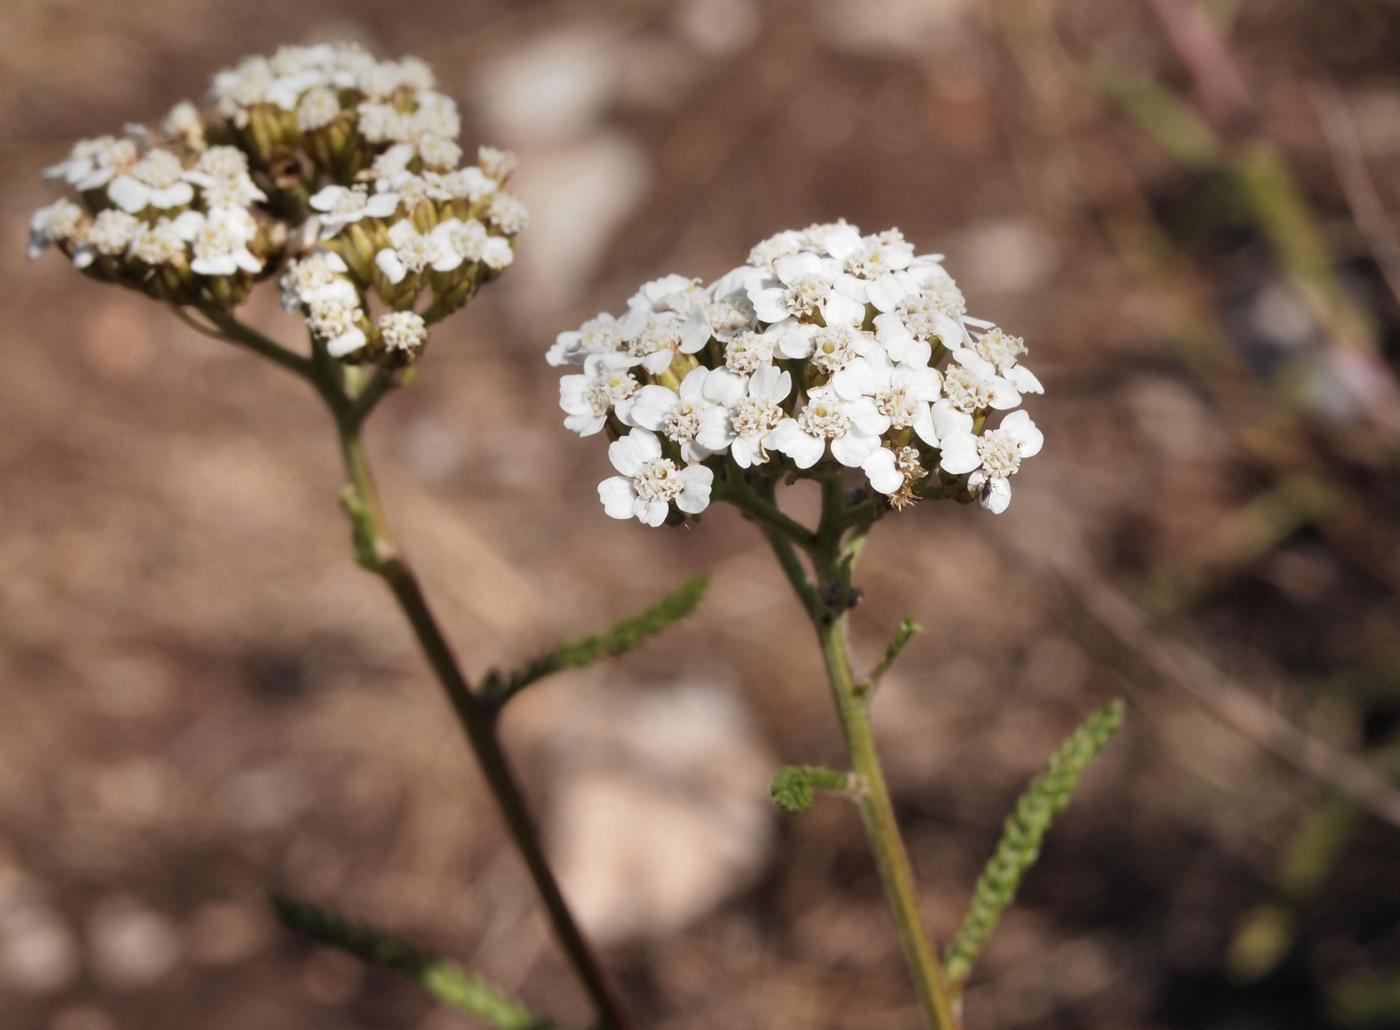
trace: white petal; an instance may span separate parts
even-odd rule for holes
[[[813,349],[813,339],[817,327],[798,322],[794,319],[786,317],[770,327],[764,335],[776,334],[777,349],[785,358],[804,359],[811,356]]]
[[[865,315],[865,307],[861,302],[842,293],[832,292],[821,305],[823,318],[828,326],[846,325],[856,327],[863,323]]]
[[[933,417],[931,407],[927,405],[921,405],[912,423],[912,429],[924,442],[931,446],[937,447],[939,438]]]
[[[680,475],[685,485],[683,492],[676,500],[677,507],[683,512],[690,514],[699,514],[709,505],[713,474],[710,469],[702,465],[691,465],[681,470]]]
[[[144,209],[148,203],[150,190],[144,184],[130,176],[122,175],[113,180],[108,186],[107,193],[110,199],[126,212],[134,214]]]
[[[846,405],[844,410],[857,431],[865,435],[878,435],[888,428],[890,422],[889,418],[881,413],[871,398],[863,397]]]
[[[891,312],[905,295],[905,291],[899,280],[894,274],[890,273],[866,284],[866,296],[868,300],[879,312]]]
[[[1009,482],[1006,478],[997,477],[988,481],[979,498],[979,504],[984,508],[994,514],[1002,514],[1009,505],[1012,491]]]
[[[637,518],[646,525],[654,527],[662,525],[670,512],[667,502],[660,500],[645,501],[638,497],[633,503],[633,511]]]
[[[748,382],[748,394],[753,399],[776,404],[787,398],[791,391],[792,381],[790,373],[775,366],[765,366],[757,371]]]
[[[862,358],[857,358],[832,376],[831,385],[837,395],[846,400],[854,400],[864,395],[873,394],[877,388],[876,375],[869,362]]]
[[[609,448],[609,457],[618,472],[627,476],[635,475],[644,461],[659,458],[663,452],[656,436],[646,430],[637,428],[612,443]]]
[[[971,416],[954,408],[945,399],[933,405],[932,412],[932,418],[937,434],[940,439],[955,435],[971,434],[973,421]]]
[[[879,436],[863,434],[853,427],[842,436],[831,441],[831,452],[838,462],[848,467],[861,467],[870,454],[880,446]]]
[[[163,209],[188,204],[193,198],[193,188],[189,182],[179,181],[166,188],[151,191],[150,201],[153,205]]]
[[[674,357],[673,352],[669,349],[664,349],[645,356],[642,361],[643,368],[648,372],[654,375],[659,375],[669,369]]]
[[[710,373],[704,383],[703,394],[705,399],[725,407],[733,407],[745,394],[749,386],[749,379],[726,369],[717,369]]]
[[[676,392],[666,387],[658,385],[646,385],[634,395],[631,411],[631,420],[637,425],[649,430],[659,430],[666,417],[675,408],[678,398]]]
[[[784,303],[784,291],[780,288],[764,288],[750,291],[749,296],[758,321],[768,323],[778,323],[789,317],[791,313]]]
[[[693,403],[703,400],[706,382],[711,370],[702,366],[691,370],[680,383],[679,394],[680,398]]]
[[[987,381],[991,394],[989,402],[991,408],[998,410],[1008,410],[1014,408],[1020,404],[1021,399],[1020,395],[1010,383],[1000,377],[994,377]]]
[[[390,248],[384,248],[377,252],[374,260],[376,265],[390,283],[397,284],[403,281],[407,273],[407,269],[396,251]]]
[[[774,264],[775,273],[782,283],[790,285],[795,279],[801,276],[821,273],[824,267],[822,259],[818,255],[808,252],[802,252],[781,257]]]
[[[626,519],[631,518],[634,495],[631,480],[623,476],[614,476],[601,482],[598,487],[598,494],[607,515],[616,519]]]
[[[980,457],[977,450],[976,438],[970,433],[958,433],[943,436],[941,443],[940,467],[951,474],[959,475],[971,472],[980,465]]]
[[[904,481],[904,475],[896,468],[896,455],[886,447],[879,447],[866,458],[862,466],[872,487],[883,494],[892,494],[899,490]]]
[[[1002,420],[1000,428],[1008,432],[1017,443],[1023,458],[1032,457],[1039,453],[1043,445],[1043,434],[1024,410],[1012,412]]]
[[[335,208],[346,188],[338,185],[331,185],[323,188],[309,198],[309,204],[313,209],[323,212],[328,212]]]
[[[763,456],[762,440],[757,437],[734,438],[729,450],[736,464],[745,469],[762,462]]]
[[[363,330],[356,328],[327,343],[327,352],[333,357],[341,357],[363,347],[367,341]]]
[[[897,362],[904,361],[906,354],[912,346],[916,344],[916,339],[897,315],[890,313],[876,315],[875,322],[877,339],[884,347],[890,358]]]
[[[1043,394],[1044,390],[1043,386],[1035,375],[1027,367],[1017,364],[1005,372],[1005,377],[1018,392],[1023,393]]]
[[[570,414],[564,420],[565,428],[583,437],[594,435],[601,431],[606,421],[605,416],[595,415],[591,411],[580,413]]]
[[[724,407],[710,406],[702,411],[700,418],[700,427],[696,437],[696,443],[713,452],[722,451],[736,439],[730,425],[728,412]]]
[[[702,349],[709,341],[712,335],[708,320],[703,313],[695,312],[687,318],[680,331],[680,349],[682,353],[694,353]]]

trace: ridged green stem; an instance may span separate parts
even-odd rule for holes
[[[856,799],[863,817],[868,841],[879,871],[889,908],[895,921],[906,963],[912,976],[927,1024],[942,1030],[955,1030],[959,1026],[942,968],[922,924],[913,874],[878,757],[866,697],[857,687],[848,648],[848,616],[845,612],[817,628],[829,682],[852,768],[860,781]]]
[[[923,927],[913,874],[878,757],[869,711],[871,694],[853,668],[849,650],[849,609],[856,599],[849,578],[871,524],[881,511],[868,503],[848,503],[839,468],[822,474],[822,514],[816,532],[806,529],[781,511],[774,500],[772,484],[752,488],[732,468],[720,483],[717,495],[736,504],[747,517],[758,523],[817,632],[832,695],[855,781],[849,793],[861,809],[866,833],[926,1024],[938,1030],[959,1030],[960,1024],[940,960]],[[816,576],[809,576],[798,551],[805,553]]]

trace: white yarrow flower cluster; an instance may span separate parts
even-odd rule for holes
[[[250,57],[214,76],[205,112],[186,100],[174,106],[155,130],[132,125],[126,134],[83,141],[44,174],[68,184],[81,195],[40,209],[31,219],[29,255],[58,246],[83,270],[179,305],[226,309],[240,303],[256,280],[280,273],[284,306],[303,315],[313,336],[335,357],[398,366],[421,352],[429,324],[460,307],[514,261],[514,238],[528,221],[524,205],[504,189],[516,161],[504,151],[482,147],[477,164],[463,165],[456,102],[435,90],[431,70],[417,58],[381,62],[356,44],[283,47],[270,57]]]
[[[559,336],[546,357],[553,366],[583,366],[562,378],[560,397],[567,428],[585,436],[607,431],[616,475],[599,486],[606,513],[655,525],[703,511],[716,478],[743,477],[748,482],[860,469],[868,488],[898,510],[934,494],[976,501],[995,514],[1007,509],[1011,479],[1043,443],[1040,432],[1020,405],[1024,395],[1043,392],[1040,382],[1021,362],[1026,344],[990,323],[967,316],[963,295],[937,255],[919,255],[897,229],[866,236],[851,224],[840,222],[780,233],[753,247],[747,262],[709,285],[674,274],[643,285],[620,317],[602,314]]]

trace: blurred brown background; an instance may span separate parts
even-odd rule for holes
[[[638,656],[531,689],[505,723],[569,888],[648,1027],[909,1027],[916,1017],[854,811],[832,801],[789,819],[768,804],[766,781],[779,762],[839,761],[839,745],[809,633],[754,530],[720,509],[690,531],[650,531],[605,519],[594,497],[605,448],[562,431],[543,350],[555,335],[667,271],[715,277],[771,231],[844,216],[871,231],[893,224],[947,259],[974,311],[1025,335],[1047,394],[1030,405],[1048,446],[1022,473],[1005,517],[934,503],[883,524],[866,554],[857,645],[872,658],[905,613],[926,626],[879,697],[876,720],[933,928],[946,941],[1010,802],[1066,731],[1109,697],[1130,698],[1128,726],[1090,775],[986,954],[968,998],[969,1027],[1311,1028],[1400,1025],[1400,808],[1396,795],[1400,483],[1396,477],[1400,177],[1400,5],[1384,0],[1111,3],[1000,0],[334,3],[5,1],[0,39],[0,290],[6,367],[0,377],[0,1026],[13,1030],[461,1027],[408,985],[288,938],[266,918],[262,890],[278,884],[441,948],[564,1019],[585,1013],[444,705],[381,587],[350,562],[331,432],[311,396],[281,372],[191,333],[147,300],[83,281],[52,255],[31,266],[21,256],[28,211],[51,196],[36,177],[72,140],[156,117],[240,56],[290,42],[354,37],[381,54],[421,53],[465,110],[468,138],[516,148],[533,217],[517,266],[475,306],[437,331],[419,383],[389,400],[370,432],[392,515],[475,673],[638,609],[693,571],[714,570],[712,593],[696,617]],[[294,340],[269,286],[248,317]]]

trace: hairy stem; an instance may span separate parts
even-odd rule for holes
[[[922,925],[913,875],[876,750],[867,701],[857,687],[848,649],[848,616],[844,613],[817,628],[827,672],[852,768],[860,782],[857,800],[863,816],[868,841],[876,862],[908,967],[914,980],[926,1021],[939,1030],[954,1030],[958,1026],[941,966]]]
[[[816,534],[803,529],[801,537],[784,535],[780,521],[765,517],[761,525],[786,575],[812,621],[820,643],[828,679],[856,783],[853,795],[861,810],[868,839],[927,1025],[942,1030],[957,1030],[960,1026],[944,971],[921,921],[913,874],[878,757],[869,712],[870,695],[854,672],[849,651],[849,608],[853,600],[848,580],[870,524],[853,520],[837,473],[823,479],[823,512]],[[816,583],[808,576],[797,554],[797,547],[805,550],[817,574]]]

